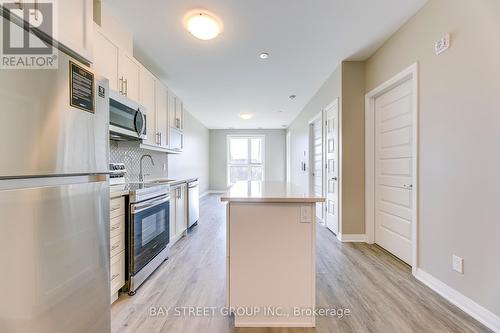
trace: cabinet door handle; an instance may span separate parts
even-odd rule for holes
[[[129,95],[128,94],[128,79],[124,79],[125,89],[125,96]]]
[[[113,280],[119,276],[120,274],[117,273],[117,274],[112,275],[111,280]]]
[[[111,212],[115,211],[119,209],[120,209],[121,206],[120,205],[116,205],[118,206],[111,207]]]
[[[159,135],[160,141],[159,139],[160,143],[159,141],[160,146],[162,143],[162,134],[160,131]]]
[[[122,94],[124,94],[123,88],[124,84],[124,80],[123,76],[119,78],[120,84],[120,91],[119,89],[120,94],[124,95]]]
[[[111,249],[111,251],[112,251],[119,247],[119,243],[118,243],[114,245],[113,245]]]
[[[111,228],[111,231],[117,230],[120,226],[119,224],[114,226]]]
[[[35,21],[38,21],[38,16],[39,6],[38,1],[40,0],[36,0],[34,1],[35,17]]]

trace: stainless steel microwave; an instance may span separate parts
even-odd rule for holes
[[[147,124],[146,111],[144,107],[138,103],[127,98],[119,93],[114,91],[110,91],[110,97],[109,101],[110,105],[110,127],[109,125],[110,133],[110,138],[116,140],[142,140],[147,139]]]

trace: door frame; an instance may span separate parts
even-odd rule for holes
[[[308,187],[307,187],[311,194],[313,194],[313,178],[314,156],[313,152],[314,146],[314,138],[313,123],[320,119],[322,134],[321,133],[322,143],[322,150],[321,154],[322,158],[322,175],[321,179],[322,191],[322,196],[326,195],[325,194],[325,171],[324,167],[325,157],[325,135],[324,116],[323,111],[319,111],[308,123],[308,161],[309,165],[308,180]],[[322,204],[322,215],[323,217],[320,222],[324,225],[326,223],[325,216],[325,209],[326,205]]]
[[[412,217],[412,235],[411,239],[412,245],[412,274],[415,275],[418,265],[418,192],[419,188],[418,184],[418,162],[419,158],[418,153],[419,142],[418,103],[419,98],[418,93],[418,63],[415,63],[366,94],[365,99],[365,225],[368,243],[373,244],[375,241],[375,142],[375,100],[382,95],[409,80],[412,81],[412,85],[413,139],[412,152],[414,157],[412,162],[413,174],[412,181],[413,185],[412,194],[412,204],[413,208]]]
[[[286,182],[291,183],[291,131],[289,128],[286,133]]]
[[[327,119],[327,111],[337,104],[337,108],[338,138],[337,137],[338,144],[338,175],[337,186],[338,200],[337,204],[338,220],[338,231],[336,236],[339,241],[342,241],[342,210],[343,212],[342,205],[343,201],[342,196],[343,192],[342,187],[342,174],[343,170],[342,163],[343,158],[342,157],[343,152],[342,145],[342,107],[340,103],[340,97],[337,97],[330,103],[322,109],[323,119],[323,125],[324,129],[323,134],[323,147],[324,145],[323,153],[323,157],[325,164],[323,183],[324,193],[326,198],[327,181],[328,181],[326,176],[327,156],[327,151],[325,148],[327,144],[327,133],[325,129],[327,125],[326,123]],[[326,215],[326,211],[327,203],[325,203],[325,217]],[[325,226],[326,224],[326,217],[325,219]]]

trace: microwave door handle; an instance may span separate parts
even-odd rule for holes
[[[158,205],[169,201],[170,198],[167,195],[167,197],[157,200],[150,202],[143,203],[141,204],[137,204],[132,206],[132,213],[138,213]]]

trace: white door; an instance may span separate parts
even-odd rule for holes
[[[326,198],[326,226],[337,235],[339,232],[339,117],[338,100],[325,110],[326,126]]]
[[[321,116],[318,116],[310,125],[311,154],[311,158],[310,165],[312,166],[311,171],[311,190],[314,195],[321,197],[323,196],[323,128],[322,124],[323,120]],[[324,221],[324,217],[323,215],[324,211],[324,207],[323,203],[316,203],[316,218],[321,221]]]
[[[412,199],[412,182],[414,171],[412,167],[413,163],[413,139],[412,88],[412,81],[407,81],[375,99],[375,242],[407,263],[411,265],[411,237],[413,208]]]

